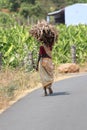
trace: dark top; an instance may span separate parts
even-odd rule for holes
[[[43,46],[40,46],[39,54],[40,56],[47,55],[47,54]],[[52,50],[52,47],[50,47],[50,50]]]
[[[47,57],[52,58],[50,57],[49,57],[44,48],[44,46],[40,46],[39,53],[37,67],[41,57],[44,57],[42,58]],[[50,50],[52,50],[52,47],[50,47]]]
[[[46,55],[46,52],[43,46],[40,46],[39,55],[42,55],[40,56],[45,55]]]

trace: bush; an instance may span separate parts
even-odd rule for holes
[[[2,12],[0,12],[0,22],[2,26],[3,24],[6,25],[6,24],[9,25],[12,23],[13,23],[13,21],[10,15]]]
[[[21,15],[25,18],[27,18],[29,15],[29,8],[27,7],[26,7],[22,8],[22,10],[20,12]]]

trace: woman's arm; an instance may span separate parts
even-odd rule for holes
[[[38,59],[36,69],[38,72],[38,67],[41,56],[39,54]]]
[[[38,58],[36,69],[38,72],[38,68],[39,62],[41,57],[43,57],[47,56],[46,52],[43,46],[40,46]]]

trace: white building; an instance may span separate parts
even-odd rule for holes
[[[50,13],[48,13],[47,19],[49,23],[50,21],[50,16],[54,16],[55,23],[59,23],[57,24],[62,23],[68,25],[74,25],[83,24],[87,24],[87,4],[80,3],[74,4],[66,7],[57,11]]]

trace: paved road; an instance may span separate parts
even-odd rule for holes
[[[16,103],[10,108],[6,111],[1,114],[0,117],[0,130],[87,130],[87,76],[86,74],[83,76],[78,76],[80,77],[66,79],[62,81],[59,81],[53,84],[54,92],[55,93],[51,96],[44,97],[42,94],[42,89],[40,89],[36,90],[22,99],[20,100]]]

